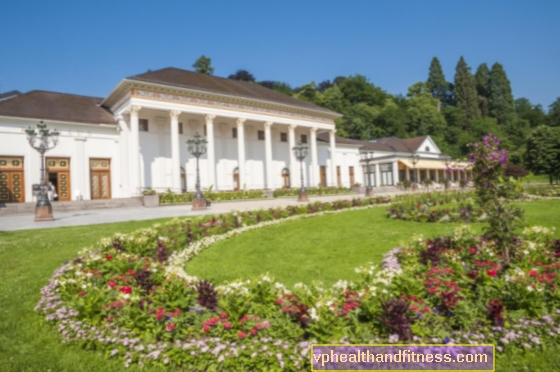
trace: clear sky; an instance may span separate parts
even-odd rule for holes
[[[188,69],[201,54],[211,57],[216,75],[226,77],[241,68],[250,71],[259,80],[280,80],[294,86],[331,79],[339,75],[364,74],[376,85],[393,94],[404,93],[415,82],[427,79],[429,65],[433,56],[440,58],[448,82],[453,80],[457,61],[462,54],[474,73],[479,64],[485,62],[490,66],[496,61],[502,64],[511,82],[515,98],[524,97],[547,108],[560,94],[560,0],[451,1],[419,0],[409,1],[377,0],[355,1],[306,0],[210,1],[163,0],[155,1],[136,0],[50,1],[0,0],[0,69],[1,91],[39,89],[104,97],[125,77],[169,66]]]

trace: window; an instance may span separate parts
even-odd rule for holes
[[[178,123],[178,128],[179,134],[183,134],[183,123],[181,122]]]
[[[265,138],[265,132],[262,130],[258,130],[258,140],[264,140]]]
[[[301,138],[301,142],[303,143],[307,143],[307,135],[303,134],[302,134],[300,138]]]
[[[425,152],[430,152],[430,150],[429,146],[426,146],[425,148]]]
[[[392,186],[393,184],[393,174],[392,163],[388,163],[384,164],[380,164],[379,167],[381,179],[380,181],[382,186]]]
[[[280,138],[281,142],[285,142],[289,141],[287,139],[287,133],[280,133]]]
[[[138,124],[139,122],[139,131],[142,132],[148,132],[148,120],[146,119],[139,119]]]
[[[232,138],[237,138],[237,128],[232,128]]]

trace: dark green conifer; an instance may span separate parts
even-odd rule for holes
[[[488,102],[490,94],[490,70],[486,63],[481,63],[478,68],[475,75],[476,87],[478,95],[478,101],[480,110],[483,117],[489,117],[489,102]]]
[[[433,57],[430,65],[429,72],[429,76],[427,82],[427,87],[430,92],[434,98],[438,99],[438,111],[440,111],[442,103],[447,101],[446,100],[449,89],[449,84],[446,80],[440,63],[437,57]]]
[[[478,104],[476,85],[475,79],[471,72],[469,67],[462,56],[461,57],[456,67],[456,72],[454,82],[454,94],[457,107],[463,111],[464,117],[462,125],[464,130],[468,131],[470,126],[471,121],[475,120],[480,118],[480,110]]]
[[[502,65],[498,63],[494,63],[490,72],[490,89],[489,102],[490,116],[496,118],[499,125],[512,124],[516,118],[515,108],[510,81],[507,77]]]

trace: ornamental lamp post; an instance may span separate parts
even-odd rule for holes
[[[40,191],[35,211],[35,222],[55,220],[52,213],[52,206],[47,196],[47,186],[45,178],[45,163],[44,154],[48,151],[56,147],[58,142],[59,133],[56,129],[52,130],[48,129],[46,124],[41,121],[37,125],[37,129],[35,129],[30,126],[25,130],[30,146],[39,152],[41,156]]]
[[[199,158],[206,153],[207,149],[207,140],[202,136],[196,132],[194,138],[187,140],[187,146],[189,153],[196,157],[196,192],[193,201],[192,206],[192,210],[207,210],[207,203],[205,199],[201,190],[200,184],[199,163]]]
[[[413,191],[417,191],[419,187],[417,178],[416,165],[418,163],[419,159],[419,155],[417,154],[413,154],[410,158],[413,165],[413,182],[412,189]]]
[[[446,175],[445,190],[448,190],[450,187],[450,167],[452,160],[449,156],[445,161],[446,169]]]
[[[365,165],[365,173],[364,171],[365,178],[365,197],[373,196],[374,192],[373,191],[373,186],[371,180],[371,173],[369,163],[373,159],[374,155],[374,151],[364,148],[359,149],[361,160]]]
[[[297,202],[307,202],[309,201],[306,190],[304,185],[303,166],[303,161],[309,153],[309,146],[306,144],[300,141],[297,145],[292,148],[294,155],[299,162],[300,160],[300,166],[301,186],[298,197]]]

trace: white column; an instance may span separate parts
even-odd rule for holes
[[[245,178],[245,163],[244,130],[244,122],[247,120],[244,118],[237,118],[237,131],[238,153],[238,157],[239,179],[240,189],[243,189],[246,183]]]
[[[416,168],[416,173],[415,177],[417,178],[415,178],[417,183],[420,184],[422,180],[420,178],[420,169],[418,168]]]
[[[289,135],[288,139],[289,141],[289,152],[290,162],[289,166],[290,172],[290,177],[291,187],[295,187],[293,186],[297,184],[293,181],[296,179],[296,175],[300,173],[298,173],[297,163],[297,159],[296,159],[292,149],[296,146],[295,137],[295,130],[296,126],[294,125],[288,125],[289,131]]]
[[[264,122],[265,142],[265,158],[266,180],[266,188],[273,189],[273,183],[272,160],[272,153],[271,134],[271,130],[272,122]]]
[[[215,153],[215,141],[213,127],[213,122],[215,115],[211,114],[207,114],[205,118],[206,119],[207,139],[208,142],[207,147],[208,173],[209,175],[208,180],[208,184],[213,186],[214,189],[217,190],[216,174]]]
[[[171,146],[172,168],[172,183],[171,188],[173,192],[179,193],[181,192],[180,171],[181,164],[180,163],[179,138],[179,131],[178,118],[181,112],[177,110],[170,111],[171,125]]]
[[[381,184],[380,179],[381,181],[380,172],[380,168],[378,163],[376,163],[375,166],[375,181],[376,187],[380,187]]]
[[[399,176],[398,161],[394,161],[393,164],[393,186],[396,186],[399,182]]]
[[[409,181],[410,181],[410,170],[407,166],[406,168],[406,180]]]
[[[335,187],[337,186],[336,169],[336,153],[335,136],[336,130],[332,129],[334,130],[329,131],[330,137],[330,142],[331,164],[331,178],[332,182],[331,186]]]
[[[320,184],[320,179],[318,169],[318,162],[317,147],[316,134],[317,128],[310,128],[310,133],[311,155],[311,166],[310,179],[310,183],[312,187],[316,187]]]
[[[120,132],[119,135],[120,140],[121,166],[121,170],[119,178],[121,186],[121,197],[130,197],[130,177],[129,154],[129,148],[128,144],[130,135],[128,126],[122,115],[116,117],[118,123]],[[73,201],[75,196],[73,195]]]
[[[435,172],[435,182],[439,183],[439,169],[436,169]]]
[[[141,180],[140,179],[141,175],[140,168],[140,154],[139,131],[139,127],[138,114],[142,107],[134,105],[130,107],[131,144],[130,142],[131,153],[131,163],[132,177],[130,185],[130,190],[131,196],[136,196],[140,195]]]

